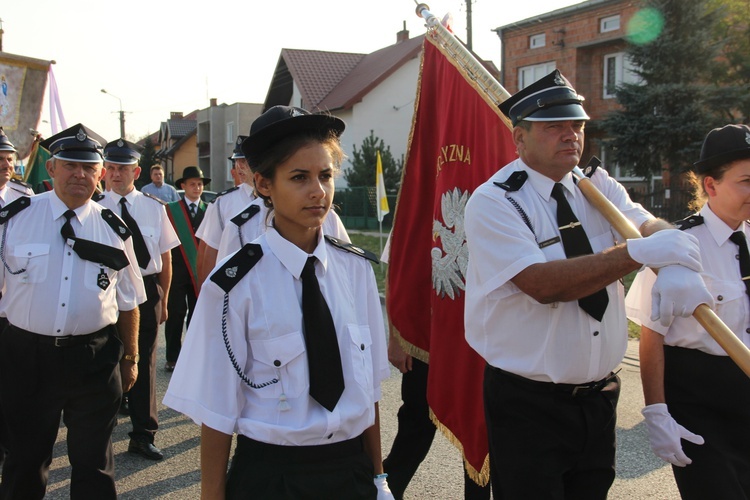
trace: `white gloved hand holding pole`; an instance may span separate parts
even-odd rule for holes
[[[665,229],[654,233],[644,238],[627,239],[627,250],[631,258],[637,262],[652,268],[657,269],[665,266],[678,264],[698,272],[702,270],[698,240],[692,235],[677,229]]]
[[[377,500],[394,500],[393,494],[391,492],[387,483],[387,474],[381,474],[374,477],[374,483],[378,491],[377,496]]]
[[[657,403],[645,407],[642,411],[648,432],[649,441],[653,451],[659,458],[676,466],[683,467],[692,463],[691,459],[685,455],[680,440],[684,439],[698,445],[704,444],[704,438],[689,431],[675,421],[669,413],[665,403]]]
[[[702,304],[706,304],[709,308],[713,309],[715,305],[713,298],[706,286],[700,274],[680,265],[670,265],[660,269],[656,280],[652,288],[652,300],[651,321],[659,320],[663,326],[669,326],[675,316],[687,317],[691,316],[697,307]]]

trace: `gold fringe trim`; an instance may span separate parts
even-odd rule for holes
[[[490,470],[489,455],[486,455],[480,471],[477,471],[467,460],[464,453],[463,445],[447,427],[441,423],[434,413],[431,407],[429,413],[429,414],[432,421],[440,431],[448,440],[452,444],[460,451],[467,473],[472,480],[480,486],[485,486],[489,483],[490,477]]]
[[[418,359],[423,362],[429,364],[429,352],[418,347],[405,340],[391,322],[389,316],[389,329],[391,336],[396,338],[404,351],[411,356]]]

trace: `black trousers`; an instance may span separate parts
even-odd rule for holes
[[[6,424],[2,415],[2,408],[0,402],[0,466],[1,466],[7,452],[7,448],[5,444],[8,440],[7,433],[8,433]],[[0,317],[0,335],[7,328],[9,324],[7,318],[4,317]],[[0,294],[1,299],[2,294]]]
[[[153,443],[158,426],[158,419],[156,399],[156,364],[158,321],[155,308],[160,299],[156,276],[152,275],[143,278],[148,300],[139,306],[140,317],[139,336],[138,342],[140,358],[138,365],[138,377],[135,383],[128,393],[130,415],[133,431],[129,434],[131,438],[146,441]]]
[[[114,326],[107,327],[82,344],[60,348],[45,342],[43,337],[10,326],[0,336],[0,396],[5,420],[8,427],[8,456],[4,465],[0,499],[41,499],[45,495],[49,468],[61,418],[67,428],[68,455],[72,468],[70,494],[71,499],[115,499],[114,465],[111,438],[122,394],[119,361],[124,351]]]
[[[712,498],[726,500],[750,500],[750,380],[728,356],[713,356],[693,349],[665,346],[665,394],[670,413],[676,421],[690,431],[702,436],[706,442],[701,446],[683,440],[682,445],[685,453],[693,462],[685,467],[673,467],[674,476],[682,498],[687,500]]]
[[[167,362],[177,362],[181,348],[183,331],[185,326],[189,326],[197,299],[192,281],[186,267],[183,257],[173,252],[173,272],[168,302],[168,318],[165,325],[166,357]]]
[[[265,444],[239,435],[235,452],[227,477],[226,500],[318,500],[344,498],[348,500],[376,500],[377,490],[373,483],[374,470],[371,460],[364,452],[361,437],[340,443],[318,446],[281,446]]]
[[[616,406],[619,395],[619,379],[615,378],[602,390],[575,396],[570,392],[553,390],[554,385],[531,381],[487,366],[484,381],[485,414],[488,430],[490,453],[492,491],[495,500],[541,499],[604,500],[615,476],[615,442]]]
[[[429,407],[427,401],[427,388],[429,365],[412,357],[412,370],[402,375],[401,390],[402,404],[398,412],[398,430],[388,456],[383,462],[384,471],[388,474],[387,483],[396,500],[401,500],[408,485],[430,449],[437,429],[429,416]],[[464,468],[464,494],[466,500],[488,500],[490,495],[490,486],[481,487],[470,478]]]

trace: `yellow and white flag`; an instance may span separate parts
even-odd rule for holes
[[[377,151],[376,170],[376,197],[377,215],[378,221],[382,222],[385,215],[389,214],[389,207],[384,184],[382,165],[381,157],[379,151]]]

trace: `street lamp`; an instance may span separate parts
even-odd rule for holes
[[[112,94],[105,89],[101,89],[101,92],[115,98],[119,101],[119,110],[120,132],[120,137],[124,139],[125,137],[125,121],[124,112],[122,106],[122,100],[118,97]]]

